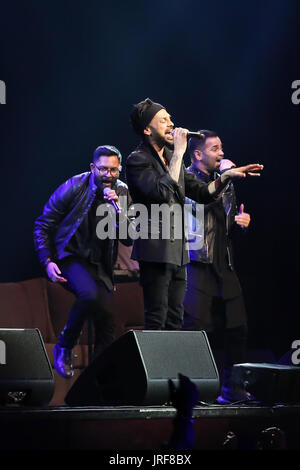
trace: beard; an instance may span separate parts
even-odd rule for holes
[[[152,137],[154,142],[160,147],[166,146],[169,148],[173,148],[174,145],[173,140],[169,140],[166,135],[162,135],[156,132],[154,133],[153,131]]]
[[[171,141],[167,140],[165,141],[165,145],[168,149],[173,150],[174,150],[174,142],[169,142]]]
[[[95,184],[96,184],[99,189],[103,189],[105,187],[112,187],[116,182],[117,178],[101,177],[94,177]]]

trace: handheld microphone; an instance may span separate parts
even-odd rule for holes
[[[191,130],[191,132],[189,131],[187,135],[187,139],[192,138],[204,139],[205,137],[205,135],[199,131],[192,132]],[[175,130],[173,129],[171,133],[173,136]]]
[[[198,131],[194,132],[188,132],[187,138],[195,138],[204,139],[205,137],[206,136],[202,133],[199,132],[201,131]]]
[[[116,200],[111,199],[106,201],[108,201],[108,202],[112,204],[117,213],[120,214],[121,210],[120,206],[119,205]],[[110,190],[110,188],[109,187],[105,187],[103,190],[103,194],[106,195],[107,195],[107,194]]]

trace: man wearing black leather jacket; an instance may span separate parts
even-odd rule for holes
[[[34,242],[41,264],[45,267],[48,277],[54,282],[59,282],[76,294],[76,300],[69,313],[67,324],[62,332],[54,349],[54,365],[59,374],[66,378],[74,376],[72,361],[72,350],[77,342],[85,321],[89,316],[94,326],[94,354],[98,354],[114,340],[114,323],[110,305],[114,286],[113,277],[113,268],[117,255],[117,231],[111,230],[112,236],[106,236],[102,226],[102,235],[99,224],[106,218],[111,222],[111,227],[115,228],[118,223],[116,212],[111,202],[119,203],[120,196],[128,196],[127,186],[118,179],[121,162],[121,154],[115,147],[107,145],[98,147],[94,153],[93,161],[90,165],[90,171],[72,177],[61,185],[52,195],[44,207],[42,215],[36,219],[34,229]],[[128,239],[123,242],[128,245]]]
[[[235,227],[239,226],[243,229],[248,228],[250,221],[250,215],[244,211],[244,204],[237,211],[235,191],[231,182],[223,191],[219,200],[204,206],[204,224],[202,246],[190,250],[190,262],[187,268],[187,290],[184,302],[185,315],[183,329],[188,330],[205,330],[209,335],[217,330],[223,331],[225,351],[222,390],[222,394],[218,399],[219,403],[224,403],[247,399],[247,395],[242,391],[233,390],[231,379],[232,364],[245,362],[247,330],[247,319],[241,286],[233,265],[232,236]],[[227,169],[236,165],[224,157],[221,140],[215,132],[203,129],[200,133],[205,136],[202,140],[190,139],[188,150],[192,163],[188,171],[193,174],[201,181],[208,183],[212,181]],[[191,220],[189,234],[192,241],[193,233],[192,227],[196,224]],[[195,202],[188,200],[191,204],[195,207]]]

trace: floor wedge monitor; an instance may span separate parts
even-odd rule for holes
[[[12,404],[39,406],[47,405],[50,401],[54,392],[54,379],[51,365],[48,358],[40,331],[37,329],[0,329],[0,401],[1,405]]]
[[[219,375],[205,331],[163,331],[131,330],[120,337],[89,365],[76,381],[65,398],[65,402],[70,406],[113,405],[161,405],[169,401],[169,387],[168,380],[172,379],[177,387],[179,373],[189,377],[198,387],[200,400],[209,402],[215,400],[219,391]]]
[[[295,366],[267,363],[244,363],[242,364],[235,364],[233,368],[233,380],[237,386],[243,388],[252,394],[257,400],[266,405],[283,404],[296,404],[300,403],[300,366]]]

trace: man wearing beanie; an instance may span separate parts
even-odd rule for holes
[[[128,187],[134,204],[146,208],[149,230],[147,231],[144,223],[140,230],[139,236],[134,241],[132,258],[138,261],[140,266],[140,282],[143,288],[145,315],[145,330],[178,330],[182,328],[183,310],[183,303],[186,287],[186,265],[189,260],[188,247],[185,235],[184,205],[186,196],[199,203],[206,204],[217,199],[232,179],[246,177],[262,169],[263,165],[255,164],[229,169],[214,181],[207,185],[185,170],[183,160],[187,145],[188,130],[183,128],[175,128],[170,115],[164,106],[148,98],[134,106],[131,115],[131,121],[134,131],[142,138],[142,142],[128,157],[126,163],[126,174]],[[163,210],[157,211],[163,205],[169,208],[169,220],[167,221]],[[158,220],[153,224],[153,213],[158,213]],[[165,228],[169,221],[167,236]]]

